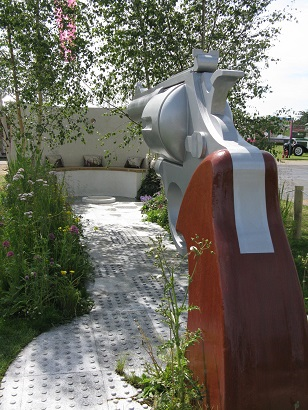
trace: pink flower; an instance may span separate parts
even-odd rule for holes
[[[64,8],[62,5],[63,3],[59,0],[54,0],[55,6],[55,11],[56,19],[59,31],[60,47],[66,61],[74,60],[72,53],[71,47],[74,46],[74,41],[76,37],[76,27],[74,17],[65,14]],[[76,0],[66,0],[67,6],[73,10],[76,6]]]
[[[9,248],[10,246],[10,242],[6,240],[6,242],[5,240],[2,244],[4,248]]]
[[[76,234],[76,236],[79,232],[79,230],[77,226],[73,225],[69,228],[69,230],[72,234]]]
[[[14,252],[13,251],[10,251],[7,253],[7,257],[10,257],[14,256]]]

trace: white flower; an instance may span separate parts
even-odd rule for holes
[[[33,197],[34,193],[35,192],[31,192],[27,193],[19,194],[18,197],[21,201],[26,201],[28,197],[29,198]]]
[[[197,250],[199,249],[195,246],[191,246],[190,249],[190,251],[195,253],[196,255],[200,256],[201,254],[200,250]]]
[[[13,178],[13,182],[14,181],[21,179],[24,179],[24,175],[17,173],[16,173]]]

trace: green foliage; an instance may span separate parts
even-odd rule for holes
[[[142,396],[150,401],[154,409],[161,410],[201,408],[204,394],[204,388],[195,382],[186,356],[187,349],[192,345],[200,340],[200,331],[192,332],[183,329],[183,323],[187,322],[182,318],[187,312],[199,308],[192,306],[188,306],[188,293],[189,285],[193,279],[194,274],[198,259],[203,252],[210,251],[211,243],[206,240],[201,240],[196,236],[194,240],[196,245],[190,250],[195,256],[195,268],[190,276],[185,274],[188,284],[183,299],[179,299],[176,290],[179,275],[183,272],[182,259],[177,262],[168,258],[167,251],[161,236],[157,238],[149,252],[155,260],[155,265],[162,273],[153,279],[163,281],[163,295],[157,311],[161,316],[163,321],[169,327],[170,338],[158,347],[156,356],[150,341],[140,329],[143,337],[144,346],[151,360],[146,369],[145,373],[139,379],[139,384],[143,390]]]
[[[137,152],[139,151],[138,148],[143,142],[143,138],[141,132],[141,124],[131,121],[127,114],[126,114],[122,108],[116,109],[111,109],[103,115],[106,117],[111,117],[117,114],[119,118],[124,120],[122,124],[116,127],[113,131],[106,133],[105,130],[96,130],[102,147],[110,138],[117,138],[114,142],[115,146],[115,150],[104,150],[104,157],[106,161],[107,166],[111,165],[112,160],[117,160],[117,154],[116,152],[118,148],[123,149],[130,150],[133,146],[137,146]]]
[[[289,237],[290,235],[290,228],[292,227],[293,221],[292,214],[292,210],[293,204],[288,193],[285,193],[285,188],[284,183],[281,188],[279,190],[279,199],[281,216],[283,221],[284,226],[287,232],[289,232]]]
[[[272,144],[268,138],[271,135],[276,135],[281,134],[285,131],[286,123],[278,116],[267,116],[261,117],[255,114],[253,115],[247,113],[240,109],[235,108],[233,112],[234,116],[234,122],[236,127],[240,132],[243,138],[257,146],[259,149],[268,151],[272,153],[276,158],[278,154],[277,148],[273,142]]]
[[[275,143],[270,141],[268,137],[264,136],[257,135],[254,139],[248,138],[247,141],[248,142],[257,147],[262,151],[266,151],[270,153],[277,159],[278,159],[280,152]]]
[[[298,254],[295,260],[301,281],[302,288],[306,310],[307,314],[308,312],[308,288],[307,284],[308,274],[308,254],[307,252],[305,256]]]
[[[299,113],[299,117],[298,119],[294,121],[294,125],[304,125],[308,124],[308,110],[304,111],[300,111]]]
[[[167,199],[162,188],[161,191],[153,195],[153,197],[147,196],[139,198],[144,201],[141,211],[145,216],[145,220],[154,223],[156,223],[162,227],[169,232],[170,232],[168,216]]]
[[[156,311],[160,314],[162,321],[168,326],[170,337],[155,349],[152,342],[145,334],[143,330],[139,325],[139,329],[144,347],[151,361],[146,364],[145,372],[140,376],[134,374],[126,374],[124,370],[125,364],[125,358],[118,361],[116,369],[117,373],[125,377],[128,382],[137,388],[143,389],[139,397],[143,399],[155,410],[182,410],[201,409],[205,393],[205,388],[194,381],[186,354],[188,348],[199,341],[201,336],[200,330],[191,333],[185,328],[186,321],[182,316],[190,311],[199,308],[188,305],[188,291],[200,256],[206,251],[213,253],[210,249],[212,244],[207,240],[201,239],[197,236],[193,239],[196,245],[191,247],[190,252],[194,255],[195,265],[191,275],[184,274],[186,262],[183,266],[183,258],[177,257],[171,259],[167,248],[164,243],[163,237],[159,236],[154,241],[149,253],[154,259],[154,263],[161,273],[152,279],[163,283],[163,294],[159,306]],[[184,295],[179,297],[177,290],[179,276],[184,276],[188,283]]]
[[[82,137],[84,130],[90,132],[92,128],[85,117],[89,97],[88,92],[84,85],[89,76],[94,57],[90,42],[92,29],[93,16],[87,2],[80,0],[72,10],[62,2],[63,12],[71,17],[77,28],[77,35],[73,42],[66,45],[72,57],[69,59],[64,56],[61,46],[56,2],[52,0],[44,0],[34,1],[2,0],[0,6],[0,72],[1,94],[10,95],[13,100],[2,109],[1,117],[5,115],[8,128],[4,127],[5,131],[10,130],[7,135],[8,139],[14,138],[15,143],[19,143],[24,150],[33,150],[40,145],[44,136],[49,144],[60,143]]]
[[[294,232],[293,205],[290,210],[289,220],[286,225],[286,230],[292,253],[299,277],[300,282],[302,286],[304,297],[306,303],[307,313],[308,311],[308,288],[306,284],[308,271],[307,259],[308,239],[308,206],[303,206],[302,223],[302,234],[300,239],[294,239]]]
[[[88,299],[85,289],[85,284],[88,279],[92,268],[83,241],[82,227],[79,219],[73,212],[67,201],[65,190],[63,185],[57,183],[56,175],[47,165],[41,164],[39,159],[23,158],[19,155],[16,161],[9,162],[9,171],[7,175],[7,186],[1,197],[0,225],[0,301],[1,311],[4,316],[20,316],[43,322],[55,323],[89,311],[92,302]]]
[[[0,381],[1,381],[9,365],[16,357],[22,348],[24,348],[34,337],[38,335],[40,331],[46,329],[39,329],[32,325],[32,323],[27,320],[23,318],[10,318],[5,319],[2,317],[0,317]]]
[[[161,190],[161,180],[153,168],[149,168],[145,177],[142,181],[141,185],[137,193],[137,199],[139,199],[147,197],[152,197]]]
[[[99,56],[99,65],[104,68],[96,78],[96,92],[98,101],[110,101],[116,106],[122,106],[133,96],[136,82],[141,82],[147,88],[152,87],[174,74],[192,66],[191,52],[194,47],[205,51],[218,50],[220,54],[219,68],[244,70],[245,76],[234,89],[229,97],[233,107],[245,112],[247,100],[256,97],[261,97],[268,91],[269,87],[260,83],[261,72],[272,60],[269,50],[281,30],[279,26],[280,21],[292,19],[290,13],[284,9],[269,11],[268,6],[272,4],[273,0],[262,1],[258,0],[207,1],[193,0],[167,0],[163,2],[155,0],[134,0],[129,2],[97,0],[101,8],[100,13],[103,17],[101,25],[96,28],[97,36],[102,39]]]
[[[24,149],[33,150],[45,137],[50,145],[82,138],[84,131],[91,132],[94,128],[85,118],[88,102],[110,107],[116,113],[127,116],[123,108],[132,97],[135,85],[138,81],[149,87],[192,65],[192,48],[203,48],[206,52],[216,48],[220,53],[220,68],[244,70],[246,76],[234,88],[229,97],[239,131],[245,135],[240,116],[248,116],[246,109],[247,100],[254,97],[262,97],[269,87],[260,83],[261,70],[272,61],[269,50],[280,32],[279,23],[284,20],[291,20],[291,14],[285,10],[267,11],[274,0],[234,0],[230,1],[170,0],[163,1],[152,0],[114,1],[98,0],[94,2],[78,0],[73,8],[58,2],[76,26],[76,36],[73,42],[67,44],[71,58],[65,58],[60,37],[56,9],[57,2],[53,0],[26,1],[2,0],[0,7],[0,79],[2,91],[15,100],[2,110],[11,131],[6,137],[14,137]],[[127,145],[131,139],[140,140],[139,127],[132,123],[128,132],[123,134],[123,146]]]
[[[278,157],[279,152],[276,147],[275,143],[271,142],[266,136],[261,137],[257,136],[255,140],[254,145],[258,147],[261,150],[266,151],[270,153],[276,158]]]
[[[294,239],[294,207],[288,195],[284,194],[284,187],[282,187],[279,193],[280,204],[280,208],[283,221],[293,257],[296,267],[300,283],[301,284],[307,313],[308,313],[308,289],[307,285],[308,265],[308,257],[307,253],[308,245],[308,206],[303,206],[302,223],[302,235],[300,239]]]
[[[117,361],[116,367],[115,371],[118,375],[123,376],[125,375],[125,371],[124,370],[127,358],[125,357],[127,356],[121,356]]]

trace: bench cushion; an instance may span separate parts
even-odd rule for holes
[[[141,168],[143,162],[143,158],[139,157],[128,157],[126,162],[125,164],[125,168]]]
[[[102,156],[96,155],[85,155],[84,157],[83,155],[84,162],[84,166],[87,167],[97,167],[102,166]]]

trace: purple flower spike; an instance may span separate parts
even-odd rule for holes
[[[13,251],[10,251],[7,253],[7,257],[10,257],[14,256],[14,252]]]
[[[10,246],[10,242],[6,240],[6,242],[5,240],[2,244],[4,248],[9,248]]]
[[[49,235],[49,239],[51,240],[55,240],[56,238],[55,234],[54,233],[50,233]]]
[[[144,195],[146,196],[140,196],[141,203],[142,202],[146,202],[152,199],[153,198],[149,195]]]

